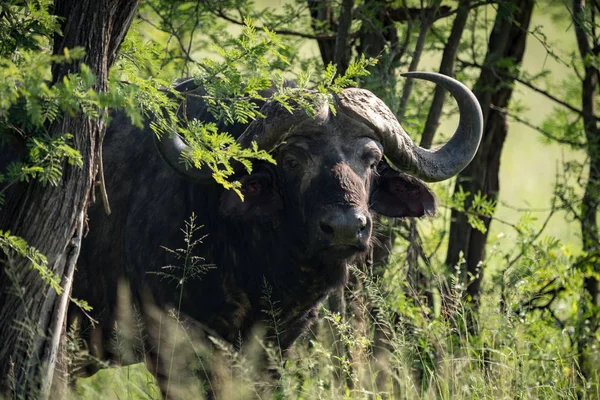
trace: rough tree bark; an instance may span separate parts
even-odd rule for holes
[[[589,174],[582,200],[581,214],[580,218],[583,249],[588,254],[600,254],[600,248],[597,216],[600,203],[600,131],[595,114],[595,106],[598,99],[596,94],[598,87],[599,71],[595,63],[591,61],[597,58],[600,53],[600,49],[596,38],[592,36],[593,30],[590,31],[589,26],[593,26],[596,22],[586,20],[594,17],[594,13],[586,14],[586,0],[573,0],[572,5],[573,9],[571,13],[579,52],[585,69],[585,73],[582,81],[582,104],[584,131],[587,143],[587,154],[589,158]],[[585,291],[584,296],[589,296],[589,301],[580,302],[581,305],[577,339],[578,364],[581,375],[586,381],[593,380],[597,366],[592,359],[593,349],[592,345],[595,341],[595,332],[598,328],[599,321],[598,308],[600,306],[599,283],[594,275],[590,274],[584,278],[583,286]],[[600,263],[597,257],[582,266],[600,275]]]
[[[507,108],[513,92],[513,79],[507,78],[510,74],[499,73],[504,67],[497,65],[500,60],[512,59],[513,68],[521,65],[526,43],[527,33],[534,4],[534,0],[512,0],[499,3],[495,23],[489,38],[488,46],[483,68],[473,91],[481,103],[485,124],[481,145],[472,163],[458,175],[455,187],[456,192],[461,185],[465,191],[472,193],[468,201],[472,201],[472,196],[480,192],[491,199],[497,199],[499,188],[499,178],[500,158],[507,131],[506,115],[498,111],[495,107]],[[486,232],[481,232],[472,228],[467,221],[466,215],[453,209],[451,217],[451,224],[446,262],[450,273],[454,273],[454,267],[459,263],[460,253],[464,254],[466,263],[462,268],[461,280],[467,285],[466,297],[471,306],[470,316],[475,317],[478,311],[480,297],[480,289],[483,276],[483,262],[485,254],[485,246],[491,218],[484,218]],[[474,318],[467,318],[468,329],[473,332],[476,328]]]
[[[67,285],[65,266],[72,256],[72,238],[77,237],[78,223],[83,218],[97,168],[98,154],[105,128],[103,120],[91,120],[80,114],[72,116],[65,115],[60,121],[47,128],[51,135],[69,132],[74,135],[73,146],[83,156],[83,168],[65,165],[60,185],[50,186],[34,181],[16,191],[7,203],[1,228],[23,238],[31,245],[47,256],[49,267],[56,276],[61,278],[61,285]],[[13,392],[13,396],[29,398],[38,396],[41,371],[46,360],[54,351],[49,347],[56,342],[48,339],[62,332],[50,332],[53,311],[58,304],[56,292],[43,282],[37,272],[30,269],[28,260],[20,257],[2,261],[0,275],[0,335],[0,393]],[[108,71],[115,59],[120,45],[130,25],[139,0],[55,0],[54,13],[62,19],[62,35],[56,35],[54,42],[54,54],[63,54],[63,48],[84,47],[87,52],[82,62],[88,65],[97,78],[96,91],[105,91],[107,87]],[[57,83],[67,72],[76,72],[81,64],[54,65],[52,80]]]

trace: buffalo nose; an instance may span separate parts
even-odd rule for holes
[[[326,214],[320,219],[319,224],[320,231],[331,241],[332,245],[348,245],[355,246],[363,244],[368,238],[369,234],[370,218],[363,212],[353,209],[348,210],[337,210],[331,211]]]

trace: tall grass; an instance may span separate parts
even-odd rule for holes
[[[408,279],[409,247],[416,243],[398,243],[387,266],[363,267],[351,266],[351,279],[345,290],[347,307],[343,316],[330,311],[326,302],[319,307],[320,320],[287,352],[279,347],[281,313],[268,281],[263,284],[264,318],[246,343],[235,343],[242,351],[235,351],[233,344],[224,342],[175,309],[165,311],[145,304],[143,314],[134,308],[125,284],[119,288],[119,308],[112,346],[119,351],[118,361],[125,364],[144,361],[130,366],[108,368],[89,378],[76,380],[70,394],[73,399],[161,399],[161,394],[156,381],[144,363],[156,374],[158,365],[163,365],[169,395],[175,398],[205,398],[209,392],[219,399],[434,399],[600,399],[599,377],[595,376],[589,381],[578,375],[576,345],[577,304],[587,300],[580,295],[581,273],[574,265],[577,259],[555,238],[540,236],[541,231],[531,219],[525,218],[515,236],[506,237],[519,245],[491,246],[486,262],[503,260],[484,282],[481,304],[474,328],[471,323],[472,313],[469,299],[465,297],[465,282],[460,281],[462,264],[457,265],[455,275],[448,276],[445,266],[433,256],[422,270],[427,289],[412,287]],[[194,248],[203,241],[193,236],[199,231],[193,216],[183,229],[186,247],[173,253],[182,265],[169,267],[165,276],[179,282],[180,297],[188,279],[201,279],[208,267],[194,253]],[[75,325],[68,337],[68,356],[73,370],[91,360]],[[154,356],[148,357],[149,346],[155,346]],[[556,291],[547,291],[551,284],[556,284]]]
[[[327,310],[326,304],[320,308],[321,321],[295,344],[285,360],[276,345],[268,345],[257,330],[256,340],[239,353],[215,339],[212,353],[218,352],[218,366],[212,366],[212,382],[192,382],[173,379],[170,385],[181,385],[176,396],[183,398],[204,398],[206,386],[212,387],[218,399],[272,398],[277,399],[421,399],[525,399],[600,398],[598,387],[591,382],[584,382],[592,391],[581,391],[581,378],[575,375],[576,355],[568,352],[569,332],[556,329],[544,319],[534,315],[516,315],[498,302],[498,295],[492,291],[482,305],[478,335],[471,335],[464,330],[467,309],[460,307],[452,313],[434,312],[417,299],[405,297],[406,287],[390,287],[389,281],[382,282],[368,272],[353,268],[354,284],[347,290],[352,306],[345,319]],[[103,371],[90,378],[78,380],[72,397],[84,399],[159,399],[160,393],[152,377],[142,364]],[[202,348],[192,338],[197,336],[190,325],[174,320],[188,342],[179,348]],[[440,274],[434,274],[437,287],[449,284]],[[276,310],[269,310],[264,321],[275,321]],[[178,358],[183,355],[173,351],[168,356]],[[208,359],[198,353],[196,361]],[[188,366],[197,369],[192,361]],[[266,358],[269,368],[264,369]]]

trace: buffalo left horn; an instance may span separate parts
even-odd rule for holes
[[[192,167],[187,169],[183,160],[183,154],[188,153],[190,150],[188,146],[181,138],[178,134],[174,133],[169,134],[164,134],[162,138],[159,138],[153,133],[155,144],[163,160],[174,170],[184,176],[197,181],[207,181],[212,179],[212,170],[208,168],[204,168],[200,169]]]
[[[260,112],[266,117],[252,121],[236,141],[243,147],[250,147],[252,142],[256,142],[259,149],[271,150],[284,139],[285,134],[293,128],[311,117],[300,108],[295,108],[292,114],[278,102],[271,100],[262,106]],[[206,181],[212,179],[212,169],[205,167],[200,169],[194,168],[186,168],[182,160],[182,156],[190,151],[188,146],[175,132],[159,138],[154,134],[156,146],[165,162],[173,169],[184,176],[197,181]],[[322,101],[317,107],[317,117],[324,118],[328,109]]]
[[[482,136],[484,119],[478,100],[466,86],[454,79],[438,73],[420,72],[409,72],[401,75],[407,77],[425,79],[441,85],[450,92],[457,102],[459,109],[460,118],[458,126],[452,138],[442,147],[432,150],[425,149],[415,145],[409,135],[405,132],[392,112],[382,101],[369,91],[361,89],[346,89],[337,95],[336,108],[341,112],[356,120],[363,122],[378,134],[386,156],[396,168],[429,182],[443,181],[459,173],[471,162],[479,146]]]

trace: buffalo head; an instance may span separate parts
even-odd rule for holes
[[[250,124],[237,141],[245,147],[256,141],[260,148],[272,151],[278,165],[257,165],[253,173],[240,178],[245,199],[243,203],[233,192],[224,192],[220,208],[222,215],[245,220],[277,218],[283,235],[293,239],[297,246],[298,257],[311,261],[316,260],[328,267],[344,264],[357,255],[365,252],[371,243],[373,212],[392,217],[416,217],[435,214],[435,198],[421,179],[428,182],[440,181],[456,175],[472,160],[481,140],[483,120],[479,103],[469,89],[452,78],[434,73],[408,73],[404,76],[429,80],[446,87],[457,101],[460,112],[460,122],[454,135],[444,146],[432,151],[415,146],[386,105],[368,90],[349,88],[333,96],[334,114],[325,102],[318,104],[313,117],[298,108],[292,114],[276,101],[269,101],[260,110],[265,117]],[[175,135],[156,142],[166,162],[181,173],[197,180],[210,179],[210,172],[196,169],[186,170],[180,156],[188,149],[180,138]]]

